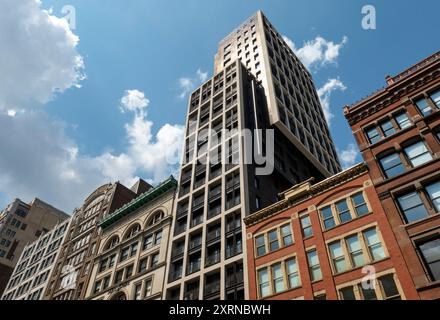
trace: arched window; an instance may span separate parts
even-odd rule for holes
[[[139,233],[141,229],[141,226],[138,224],[134,224],[136,225],[131,226],[127,232],[124,237],[124,239],[128,239],[133,237]]]
[[[148,226],[151,226],[157,223],[163,219],[164,215],[163,211],[158,211],[153,214],[151,219],[150,220],[148,224]]]
[[[114,236],[109,240],[108,241],[105,247],[104,246],[104,250],[109,250],[113,248],[117,245],[119,244],[119,238],[118,236]]]

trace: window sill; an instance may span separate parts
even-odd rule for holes
[[[352,222],[357,221],[365,217],[367,217],[373,214],[373,212],[372,211],[357,217],[349,221],[339,224],[334,227],[327,229],[323,229],[322,233],[323,232],[324,233],[335,230],[336,229],[343,226],[350,224]]]
[[[263,255],[259,256],[255,256],[255,259],[258,259],[269,256],[270,255],[278,252],[286,248],[287,248],[291,247],[295,245],[295,242],[294,242],[291,244],[286,246],[280,247],[280,248],[269,252]]]
[[[266,296],[263,297],[259,295],[259,299],[269,299],[274,298],[285,293],[292,291],[293,291],[304,288],[302,286],[302,285],[299,286],[294,288],[290,288],[277,293],[276,293]],[[319,281],[321,281],[320,279]]]
[[[397,135],[405,133],[415,128],[416,128],[416,124],[414,122],[412,125],[406,128],[400,130],[389,136],[385,137],[384,136],[381,140],[374,143],[372,143],[368,142],[368,146],[362,150],[361,151],[361,152],[367,149],[370,149],[375,148],[390,141],[390,140],[395,139],[395,138]]]
[[[365,267],[368,266],[372,266],[376,264],[390,259],[392,257],[388,256],[379,260],[371,261],[368,262],[361,266],[357,267],[338,273],[335,273],[332,269],[333,277],[337,277],[346,274],[356,271],[361,270]]]
[[[412,167],[400,174],[393,177],[389,178],[382,176],[383,180],[376,184],[376,187],[378,187],[391,182],[407,176],[408,175],[416,171],[417,170],[424,168],[436,162],[440,159],[438,155],[437,154],[433,154],[433,159],[423,164],[416,167]]]
[[[405,229],[407,229],[418,226],[418,225],[423,224],[431,220],[434,220],[439,218],[440,217],[440,213],[434,213],[436,214],[431,214],[427,217],[420,220],[415,221],[410,223],[404,224]]]

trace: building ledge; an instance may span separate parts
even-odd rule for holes
[[[157,186],[144,193],[130,202],[126,204],[119,209],[102,220],[99,225],[102,229],[106,229],[127,215],[135,211],[139,208],[152,201],[162,195],[168,191],[177,187],[177,182],[172,175],[169,178]]]

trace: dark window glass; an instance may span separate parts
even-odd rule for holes
[[[440,280],[440,239],[435,239],[435,240],[427,242],[419,247],[432,278],[432,280],[436,281]]]
[[[398,198],[398,201],[408,223],[409,223],[426,218],[429,215],[419,195],[416,191],[411,193],[407,194]]]
[[[390,120],[386,120],[388,121],[383,122],[380,124],[386,138],[387,137],[393,135],[395,132],[395,128],[393,126],[391,121]]]
[[[380,159],[380,163],[384,171],[385,175],[387,178],[391,178],[398,175],[403,173],[405,170],[398,153],[394,153],[394,154],[389,155]]]

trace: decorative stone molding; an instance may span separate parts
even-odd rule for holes
[[[292,207],[304,201],[317,196],[342,184],[348,182],[369,171],[365,163],[361,163],[357,165],[331,177],[324,180],[314,185],[311,184],[311,179],[295,186],[280,195],[284,198],[284,199],[247,217],[244,218],[244,223],[248,226],[256,225],[255,224]]]

